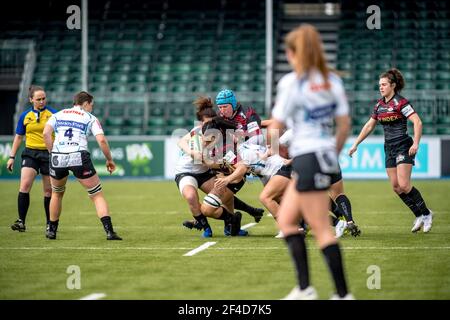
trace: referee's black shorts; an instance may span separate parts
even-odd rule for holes
[[[42,150],[27,148],[25,148],[21,155],[22,160],[21,165],[22,168],[27,167],[32,168],[42,175],[49,176],[49,154],[47,150]]]

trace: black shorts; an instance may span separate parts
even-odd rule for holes
[[[310,153],[298,156],[293,159],[292,165],[296,178],[296,188],[299,192],[328,190],[332,183],[332,181],[339,181],[340,170],[336,153],[333,151],[318,151],[320,152]]]
[[[413,139],[409,136],[407,139],[400,141],[396,143],[385,143],[384,147],[385,153],[385,168],[393,168],[402,163],[415,165],[415,155],[409,157],[409,150],[413,143]]]
[[[283,165],[275,174],[274,176],[277,175],[285,177],[289,179],[291,179],[292,172],[293,170],[292,165]]]
[[[232,184],[227,185],[227,188],[233,192],[233,194],[235,194],[240,191],[241,187],[242,188],[246,181],[245,176],[240,182]]]
[[[36,170],[38,174],[49,176],[49,154],[47,150],[41,150],[35,149],[25,148],[21,155],[22,160],[21,167],[27,167],[32,168]]]
[[[65,167],[60,167],[60,164],[58,160],[58,156],[62,154],[54,153],[51,154],[50,171],[50,176],[57,180],[61,180],[69,175],[69,170],[73,172],[74,176],[79,179],[86,179],[91,177],[95,175],[96,171],[90,157],[90,153],[87,151],[78,151],[81,155],[81,165],[72,165]]]
[[[199,188],[206,182],[212,178],[216,176],[215,172],[211,170],[206,171],[206,172],[198,174],[186,172],[187,173],[181,173],[176,175],[175,177],[175,181],[177,185],[178,189],[179,188],[179,184],[181,180],[183,177],[190,176],[194,178],[197,182]]]

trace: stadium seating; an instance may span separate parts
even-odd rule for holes
[[[378,75],[392,67],[397,67],[404,75],[406,82],[406,86],[402,93],[408,98],[418,111],[424,122],[424,133],[433,134],[447,131],[443,127],[436,131],[432,126],[437,127],[437,117],[429,117],[426,112],[421,112],[421,104],[431,101],[435,103],[440,96],[445,95],[447,100],[450,87],[450,58],[449,49],[450,43],[449,4],[443,1],[425,1],[421,0],[412,2],[402,1],[397,2],[383,1],[378,1],[377,5],[381,8],[381,30],[369,30],[366,26],[366,21],[369,16],[366,12],[367,6],[359,1],[342,1],[337,66],[338,70],[345,72],[344,83],[349,95],[351,107],[359,109],[360,101],[369,98],[378,99]],[[357,109],[352,111],[354,125],[363,123],[366,119],[366,114],[360,114]]]

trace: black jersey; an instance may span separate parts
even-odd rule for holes
[[[385,102],[383,98],[378,101],[372,112],[372,118],[378,121],[383,125],[385,138],[385,143],[390,143],[400,141],[408,137],[407,128],[407,119],[416,112],[407,99],[396,93],[388,102]]]

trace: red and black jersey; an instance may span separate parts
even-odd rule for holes
[[[386,143],[399,141],[408,138],[407,127],[407,119],[412,115],[416,113],[414,109],[407,99],[396,93],[388,102],[385,102],[384,98],[380,99],[374,107],[371,117],[383,125]]]
[[[248,138],[262,134],[261,127],[261,120],[259,116],[253,108],[247,106],[243,106],[239,104],[237,110],[234,115],[230,120],[235,123],[238,130],[243,130],[247,134]]]

